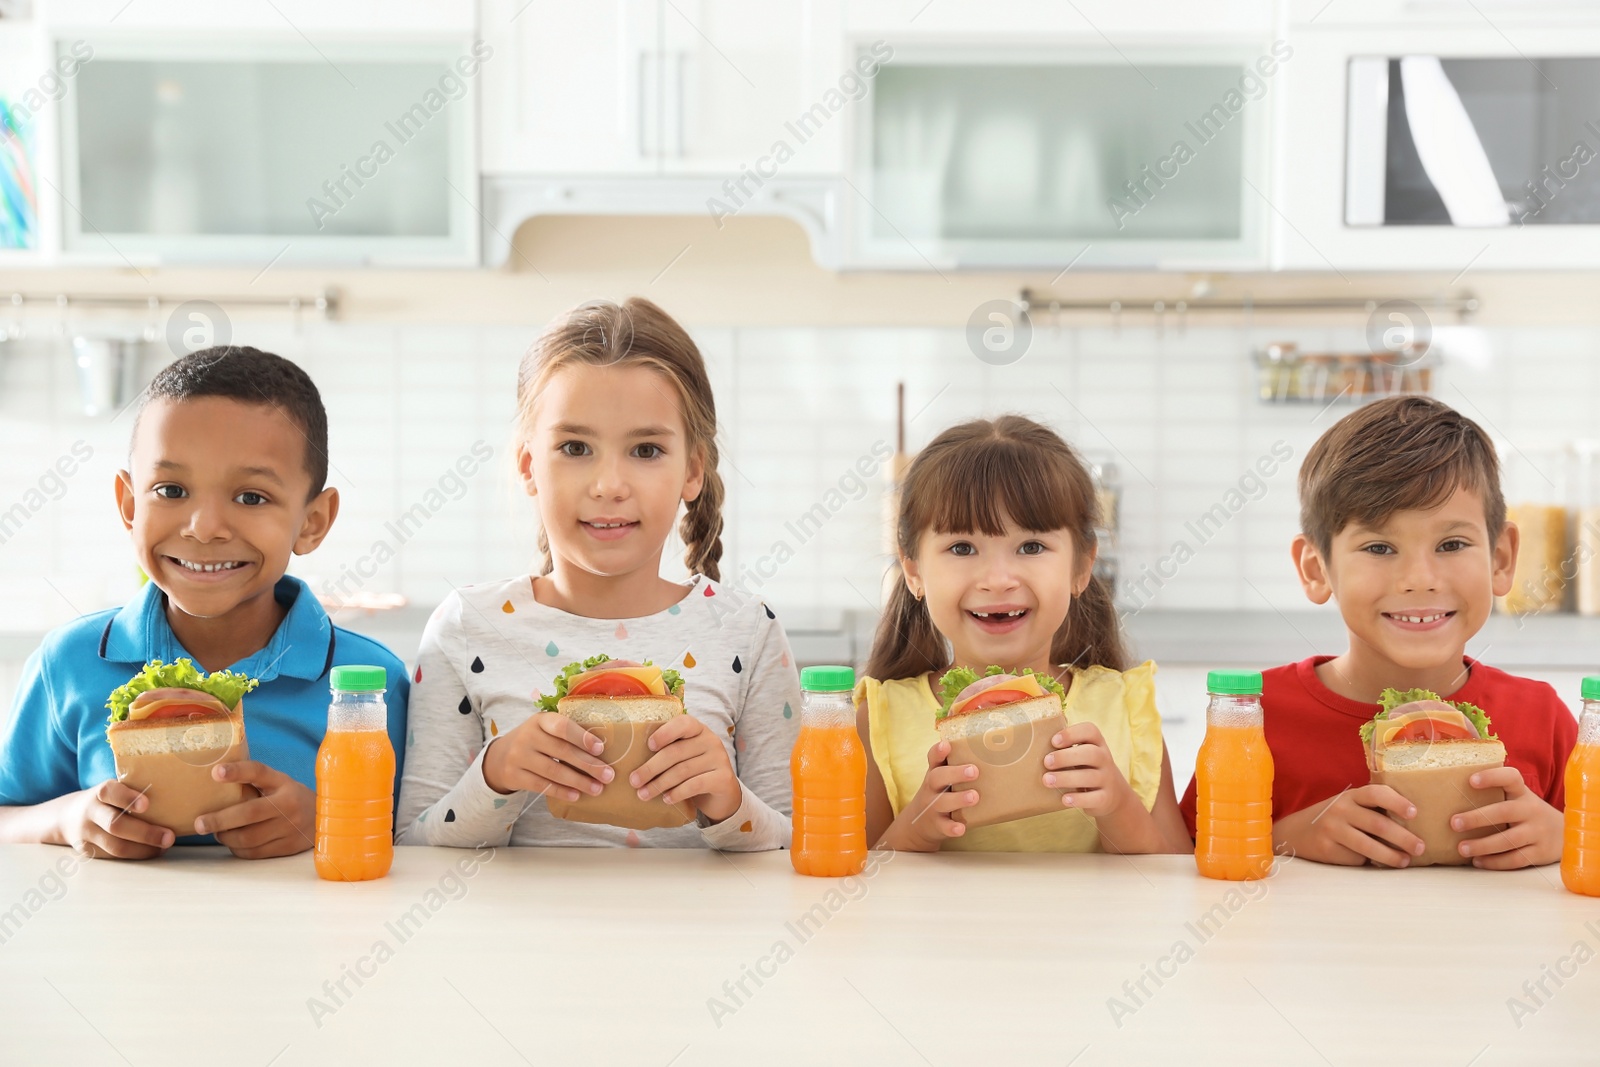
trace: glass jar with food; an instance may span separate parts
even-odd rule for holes
[[[1569,481],[1566,451],[1552,448],[1527,450],[1507,446],[1502,449],[1503,486],[1508,504],[1507,517],[1520,531],[1520,545],[1511,590],[1498,600],[1501,610],[1517,615],[1561,611],[1565,606],[1574,570],[1568,537],[1567,488]]]
[[[1575,599],[1576,610],[1582,615],[1600,615],[1600,440],[1589,439],[1574,442],[1573,547]]]

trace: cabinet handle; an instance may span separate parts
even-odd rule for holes
[[[687,51],[678,51],[675,56],[677,77],[676,108],[676,133],[677,155],[680,160],[686,156],[685,141],[685,128],[687,112],[686,97],[686,71],[688,56]]]
[[[638,154],[641,159],[648,158],[649,154],[646,142],[647,110],[646,70],[649,51],[641,49],[637,57],[637,98],[636,133]]]

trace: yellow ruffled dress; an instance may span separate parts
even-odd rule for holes
[[[1153,808],[1161,778],[1163,747],[1160,717],[1155,703],[1154,663],[1148,661],[1123,673],[1106,667],[1072,668],[1063,708],[1068,724],[1092,722],[1099,728],[1115,763],[1147,810]],[[939,740],[935,717],[940,705],[924,676],[884,681],[865,677],[856,684],[855,701],[867,705],[871,750],[896,816],[913,799],[927,771],[927,751]],[[974,828],[944,844],[945,850],[1093,852],[1100,850],[1098,830],[1093,818],[1079,810],[1066,809],[1007,823]]]

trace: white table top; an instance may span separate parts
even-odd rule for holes
[[[870,875],[841,883],[794,876],[786,852],[747,855],[678,851],[400,849],[390,878],[352,886],[317,881],[309,854],[276,861],[241,862],[216,849],[183,849],[152,863],[85,862],[58,881],[53,864],[72,868],[71,852],[46,846],[0,847],[0,1062],[38,1064],[570,1064],[952,1064],[1031,1063],[1417,1064],[1600,1063],[1600,901],[1565,893],[1555,867],[1505,874],[1462,869],[1343,869],[1290,860],[1269,881],[1240,885],[1202,880],[1187,857],[878,854]]]

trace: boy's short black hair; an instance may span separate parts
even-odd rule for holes
[[[145,392],[139,411],[158,398],[181,401],[204,397],[225,397],[244,402],[277,407],[296,425],[306,439],[305,466],[311,480],[310,496],[315,497],[325,486],[328,467],[328,442],[327,415],[318,390],[309,375],[291,360],[251,347],[230,345],[207,348],[179,358],[158,373]]]

